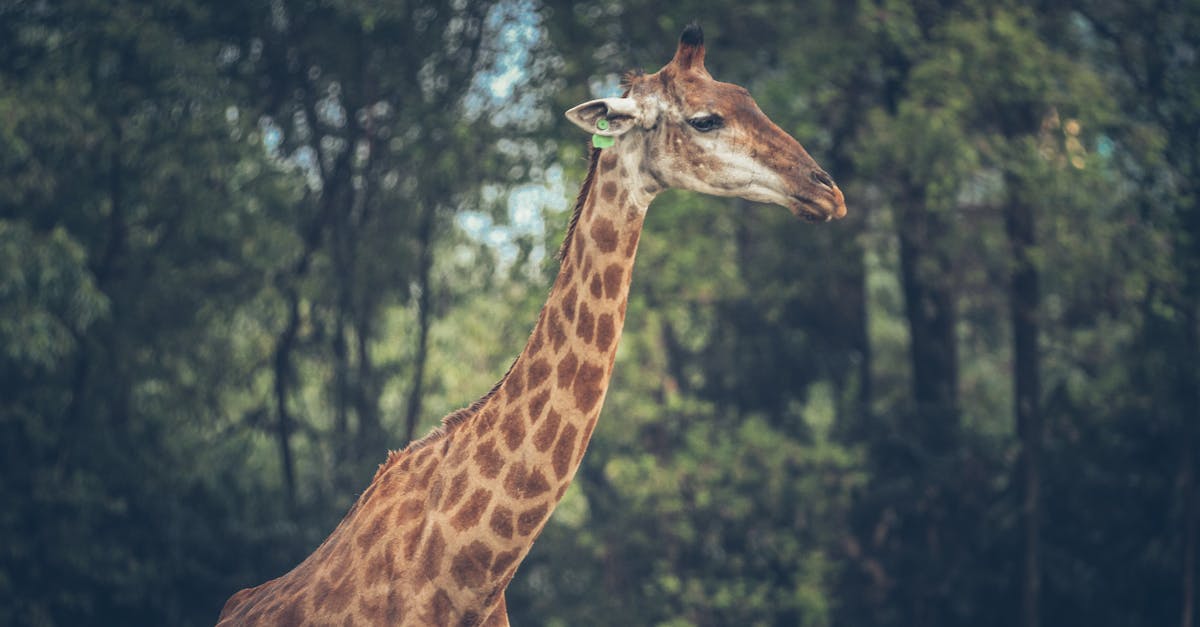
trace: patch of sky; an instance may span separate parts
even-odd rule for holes
[[[273,158],[279,158],[281,145],[283,140],[283,133],[281,128],[275,123],[274,119],[268,116],[260,116],[258,125],[263,139],[263,144],[269,156]]]
[[[607,73],[605,75],[589,79],[589,89],[594,98],[603,98],[618,97],[622,94],[621,83],[621,77],[615,73]]]
[[[505,211],[505,220],[499,223],[488,213],[481,211],[464,211],[459,213],[456,219],[457,226],[471,238],[486,245],[496,255],[499,266],[507,267],[516,261],[521,248],[519,244],[521,240],[532,244],[529,260],[536,268],[545,258],[546,219],[564,213],[567,206],[563,183],[565,179],[561,165],[555,164],[547,168],[534,182],[507,188],[491,185],[485,187],[481,196],[485,206],[502,200]]]
[[[512,126],[530,126],[544,120],[544,112],[540,109],[537,96],[527,83],[530,76],[545,73],[547,60],[535,57],[534,52],[544,38],[544,32],[533,0],[504,0],[491,7],[484,21],[485,32],[481,57],[472,86],[464,101],[464,111],[469,119],[477,119],[486,114],[491,123],[499,127]]]
[[[546,37],[534,0],[502,0],[490,8],[484,22],[483,52],[472,86],[463,102],[465,117],[474,121],[484,116],[495,128],[513,128],[514,138],[499,139],[495,147],[516,162],[535,165],[550,148],[516,136],[549,120],[541,93],[530,85],[530,77],[549,75],[556,62],[553,56],[536,52]],[[529,248],[529,262],[536,268],[545,258],[546,219],[565,210],[567,202],[564,192],[562,167],[556,164],[544,169],[531,165],[526,177],[514,168],[515,178],[526,180],[515,185],[485,185],[481,198],[483,207],[497,207],[502,210],[495,214],[484,211],[463,211],[457,217],[457,225],[467,236],[491,249],[501,267],[515,263],[523,248]]]
[[[341,128],[345,126],[347,117],[346,111],[341,102],[340,95],[340,83],[332,80],[326,88],[326,95],[316,103],[316,113],[321,122],[334,127]]]
[[[318,157],[317,152],[311,147],[306,145],[299,148],[292,154],[290,161],[304,173],[307,186],[314,191],[320,191],[323,187],[321,178],[319,174]]]

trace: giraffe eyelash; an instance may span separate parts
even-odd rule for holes
[[[703,132],[708,132],[719,129],[723,126],[723,120],[720,115],[712,114],[704,114],[691,118],[687,120],[689,124],[698,131]]]

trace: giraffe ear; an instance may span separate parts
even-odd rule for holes
[[[585,131],[597,135],[613,137],[621,135],[631,129],[640,121],[640,111],[638,105],[632,98],[622,97],[592,100],[571,108],[565,114],[568,119]]]

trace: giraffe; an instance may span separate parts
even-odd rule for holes
[[[559,254],[560,270],[526,346],[494,389],[468,407],[452,413],[429,435],[388,456],[369,485],[324,544],[288,574],[230,597],[221,614],[219,625],[508,625],[503,592],[574,477],[597,423],[609,383],[624,322],[634,261],[647,208],[658,193],[672,187],[781,205],[811,221],[841,218],[847,212],[842,192],[798,142],[765,117],[745,88],[713,80],[705,68],[702,30],[694,24],[684,30],[673,59],[655,74],[629,74],[624,96],[588,101],[567,111],[566,118],[594,136],[589,167]]]

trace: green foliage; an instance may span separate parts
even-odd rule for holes
[[[108,302],[95,285],[86,268],[84,250],[62,229],[56,229],[44,236],[34,233],[26,224],[0,221],[0,296],[0,345],[4,346],[3,364],[15,367],[15,372],[5,373],[28,381],[43,373],[52,372],[63,364],[76,347],[76,338],[108,312]]]

